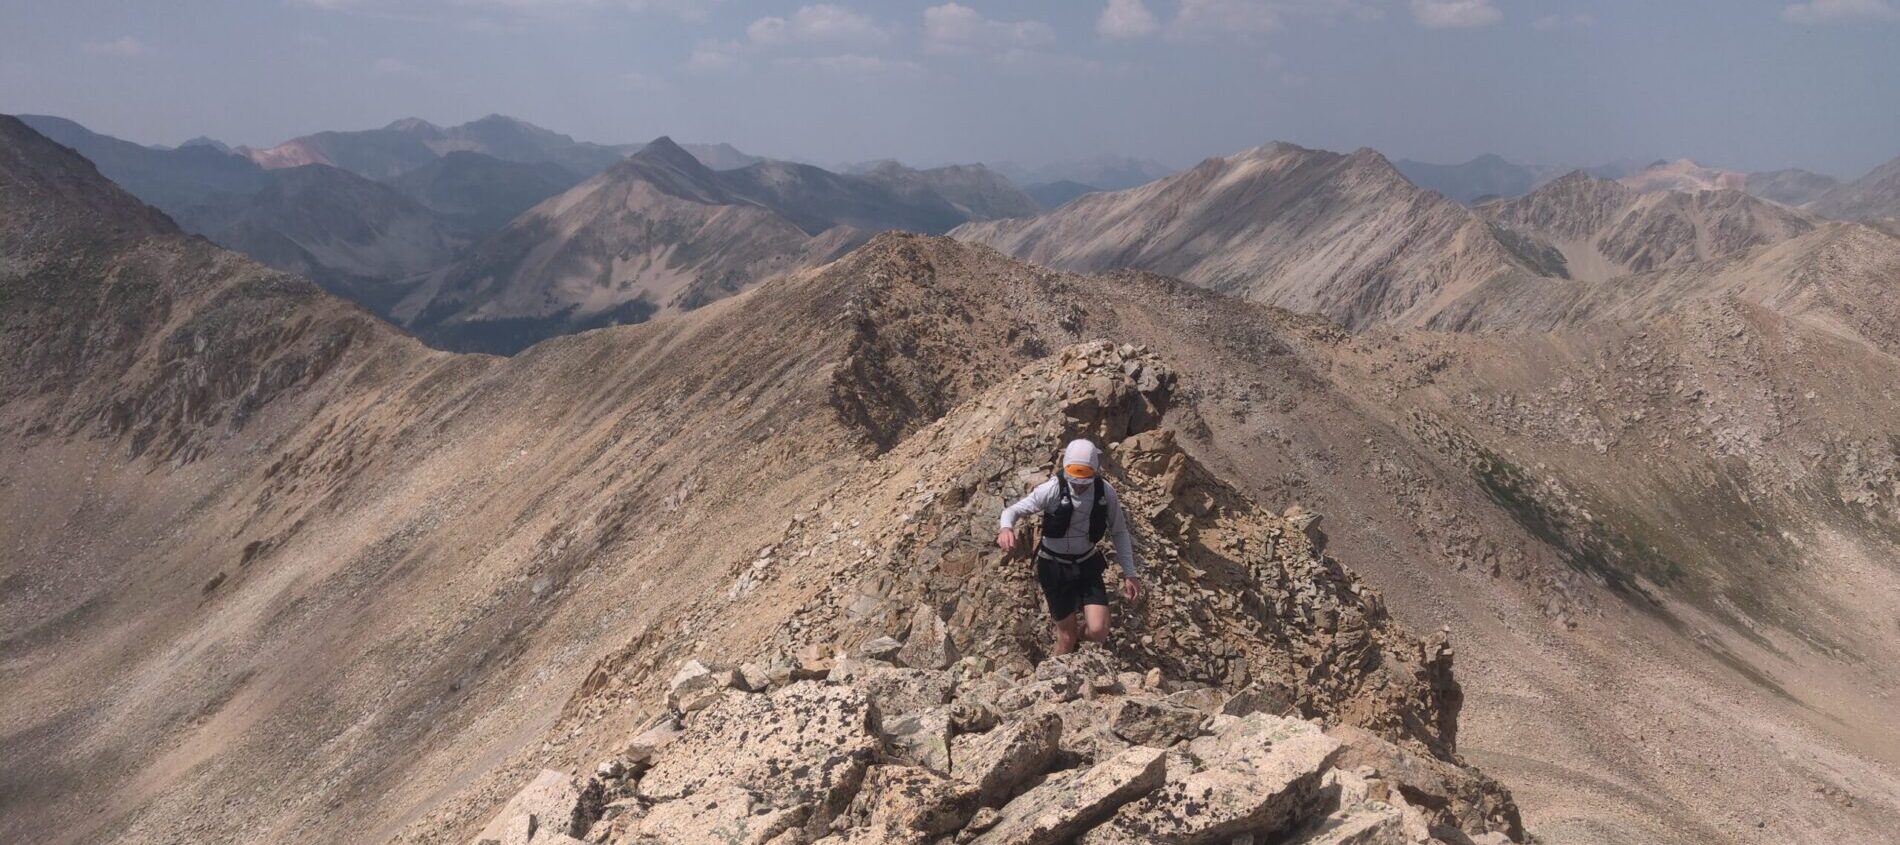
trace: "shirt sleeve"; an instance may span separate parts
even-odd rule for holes
[[[1125,512],[1118,493],[1110,485],[1107,489],[1109,496],[1109,528],[1112,538],[1117,560],[1125,577],[1134,578],[1140,575],[1140,563],[1134,553],[1132,538]]]
[[[1054,478],[1040,484],[1027,495],[1004,509],[1000,519],[1000,527],[1004,529],[1013,529],[1016,523],[1023,517],[1042,512],[1054,504],[1059,497]]]

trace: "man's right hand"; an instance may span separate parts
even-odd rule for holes
[[[1001,528],[997,536],[997,543],[1000,548],[1006,552],[1011,552],[1015,549],[1016,541],[1015,534],[1012,528]]]

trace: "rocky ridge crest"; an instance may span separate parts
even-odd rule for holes
[[[1165,425],[1177,378],[1151,351],[1097,342],[1070,347],[1025,369],[894,445],[859,479],[786,526],[784,537],[735,570],[724,602],[710,601],[679,623],[679,631],[710,631],[751,602],[801,602],[787,623],[750,651],[692,663],[665,679],[656,655],[706,653],[643,640],[636,659],[605,662],[568,705],[564,724],[583,725],[627,709],[651,714],[625,754],[602,765],[598,785],[575,786],[575,795],[602,794],[615,811],[603,830],[571,824],[566,833],[597,842],[930,842],[996,820],[958,841],[1027,843],[1082,842],[1208,842],[1326,824],[1333,809],[1399,838],[1319,841],[1426,841],[1432,828],[1521,834],[1508,793],[1456,756],[1456,721],[1462,701],[1445,635],[1417,639],[1388,618],[1379,596],[1325,555],[1319,516],[1295,508],[1279,515],[1258,507],[1192,459]],[[1049,471],[1048,445],[1072,436],[1091,436],[1108,445],[1107,475],[1128,506],[1153,595],[1139,608],[1116,600],[1112,642],[1083,656],[1046,657],[1046,623],[1024,560],[990,546],[996,511]],[[1396,803],[1366,808],[1325,796],[1320,782],[1340,746],[1322,727],[1404,765],[1437,773],[1441,791],[1411,817]],[[1006,766],[1011,775],[958,773],[958,758],[986,760],[992,745],[1020,746],[1030,734],[1046,751]],[[1241,803],[1200,820],[1179,810],[1208,791]],[[502,810],[483,837],[525,830],[512,806]],[[1359,790],[1351,767],[1327,783]],[[1276,756],[1281,746],[1306,749],[1295,759]],[[1279,786],[1262,774],[1291,767]]]

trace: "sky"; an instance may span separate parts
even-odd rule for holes
[[[1797,166],[1850,178],[1900,154],[1900,0],[897,0],[824,3],[702,0],[0,0],[0,113],[53,113],[140,143],[175,144],[198,134],[260,147],[319,130],[372,128],[409,115],[446,125],[500,112],[590,141],[724,141],[758,154],[834,163],[890,157],[921,165],[973,161],[1043,164],[1105,154],[1142,156],[1177,167],[1277,140],[1342,151],[1370,145],[1391,157],[1455,163],[1486,152],[1529,163],[1585,165],[1613,160],[1691,157],[1710,165],[1756,171]]]

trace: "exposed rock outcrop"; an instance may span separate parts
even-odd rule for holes
[[[603,762],[585,782],[544,770],[493,817],[474,843],[553,843],[572,835],[600,845],[699,845],[710,842],[846,845],[970,842],[979,845],[1116,845],[1120,843],[1224,843],[1261,836],[1288,843],[1418,843],[1516,840],[1523,836],[1507,794],[1470,770],[1403,749],[1355,727],[1328,732],[1316,722],[1255,712],[1240,716],[1215,712],[1233,696],[1208,696],[1210,710],[1183,722],[1168,679],[1153,687],[1105,686],[1083,698],[1099,673],[1122,668],[1110,654],[1091,648],[1077,655],[1045,661],[1036,673],[1022,676],[974,657],[943,670],[918,670],[981,708],[1007,710],[1009,696],[1021,698],[1020,709],[993,725],[957,733],[941,769],[909,762],[905,729],[879,712],[871,679],[896,668],[882,662],[823,681],[796,681],[752,693],[735,692],[706,710],[685,714],[682,738],[647,756],[631,754]],[[1117,730],[1144,741],[1109,746],[1080,744],[1064,724],[1089,722],[1115,712]],[[698,676],[704,667],[695,659],[680,674]]]

